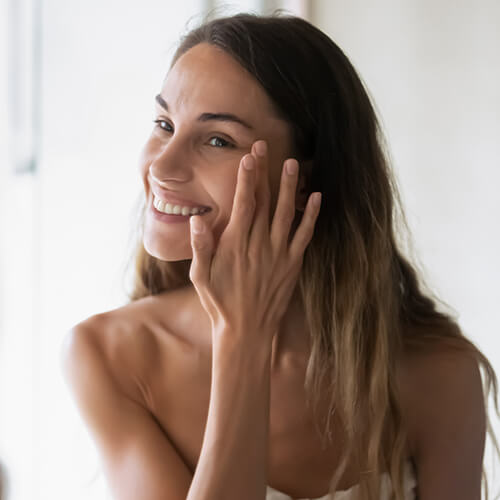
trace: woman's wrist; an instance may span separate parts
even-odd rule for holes
[[[237,360],[243,363],[246,361],[257,363],[261,362],[270,364],[272,352],[272,343],[268,340],[271,336],[262,334],[256,335],[254,331],[235,329],[226,327],[216,332],[213,332],[212,339],[212,348],[213,356],[219,358],[229,357],[234,362]]]
[[[212,369],[210,402],[203,442],[197,466],[187,499],[240,498],[264,498],[267,479],[269,436],[271,349],[266,347],[266,342],[256,342],[254,332],[243,332],[227,329],[223,329],[213,336],[212,354]]]

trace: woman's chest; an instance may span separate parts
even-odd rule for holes
[[[283,370],[274,370],[271,379],[268,467],[268,484],[283,491],[305,492],[309,495],[316,492],[313,497],[320,497],[327,489],[333,472],[338,463],[342,450],[343,435],[337,422],[333,418],[331,425],[332,441],[324,444],[314,424],[311,410],[308,406],[304,386],[305,366],[288,364]],[[196,350],[181,342],[168,347],[168,359],[149,372],[156,374],[148,380],[150,406],[157,420],[189,468],[194,472],[201,450],[210,401],[211,367],[211,357],[200,350]],[[346,489],[357,482],[357,471],[348,467],[339,486]]]

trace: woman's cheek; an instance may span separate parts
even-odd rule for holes
[[[213,184],[213,189],[211,192],[211,196],[216,206],[216,210],[213,216],[213,221],[212,232],[216,241],[217,241],[229,223],[234,203],[234,197],[236,192],[237,174],[227,174],[223,177],[218,179],[218,182]]]

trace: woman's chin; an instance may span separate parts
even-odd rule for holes
[[[155,239],[143,238],[143,244],[144,248],[148,254],[160,260],[171,262],[193,259],[192,250],[188,241],[188,246],[171,244],[170,246],[164,242],[163,243]]]

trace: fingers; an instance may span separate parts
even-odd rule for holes
[[[270,191],[267,146],[265,141],[260,140],[253,144],[251,152],[241,159],[238,174],[236,190],[231,214],[227,229],[231,234],[237,250],[244,253],[256,251],[270,238],[271,245],[278,253],[287,248],[290,256],[300,259],[312,237],[321,202],[321,193],[314,193],[310,196],[300,224],[295,233],[292,241],[288,247],[289,236],[292,224],[295,217],[295,197],[298,180],[299,166],[297,160],[291,158],[285,161],[282,171],[280,189],[276,208],[270,230],[269,225]],[[314,203],[317,194],[319,203]]]
[[[255,196],[255,191],[256,161],[252,154],[247,154],[241,159],[238,171],[237,182],[231,214],[227,227],[227,231],[230,232],[239,251],[246,251],[248,244],[248,238],[251,225],[253,220],[256,203]]]
[[[201,216],[197,215],[189,218],[191,233],[191,244],[193,256],[190,268],[189,275],[190,279],[194,284],[199,286],[207,284],[209,280],[210,265],[213,251],[213,236],[210,230],[208,230]]]
[[[267,143],[263,140],[259,140],[252,145],[251,152],[242,158],[238,172],[237,185],[230,220],[228,224],[228,231],[232,233],[234,238],[239,240],[239,249],[246,252],[251,245],[259,245],[268,234],[269,230],[269,216],[270,194],[267,154]]]
[[[278,200],[271,228],[271,240],[273,248],[279,251],[287,247],[292,223],[295,217],[295,199],[298,180],[299,168],[299,163],[294,159],[286,159],[282,172],[280,188]],[[296,231],[288,248],[288,253],[292,260],[300,260],[313,235],[315,223],[319,212],[321,201],[321,193],[317,192],[310,195],[299,226]]]
[[[278,249],[286,248],[291,226],[295,216],[295,196],[298,177],[299,167],[297,160],[293,159],[287,159],[282,170],[281,180],[277,204],[272,222],[270,236],[273,248]]]
[[[269,234],[269,211],[270,201],[269,168],[267,149],[267,143],[263,140],[259,140],[253,144],[251,153],[256,162],[256,182],[255,193],[256,209],[254,215],[253,226],[251,230],[249,245],[252,245],[252,240],[255,239],[255,244],[260,245],[264,239],[267,239]]]
[[[314,231],[315,224],[320,210],[321,200],[322,196],[320,192],[315,192],[310,195],[303,215],[300,224],[295,233],[289,248],[289,254],[292,259],[301,259],[309,242],[311,241]]]

